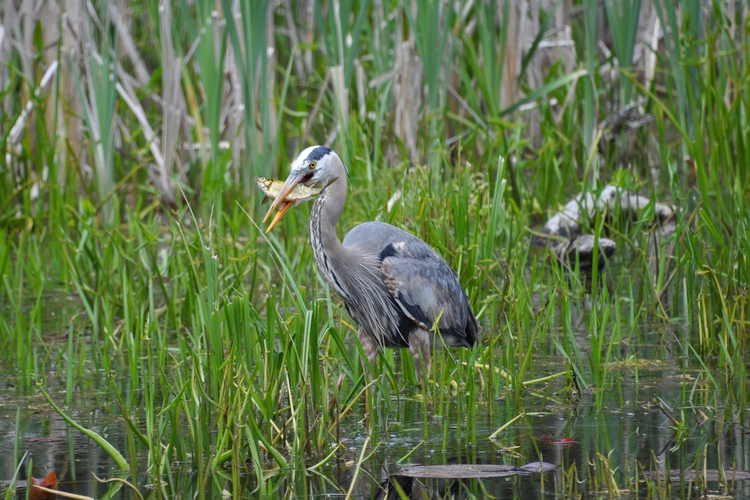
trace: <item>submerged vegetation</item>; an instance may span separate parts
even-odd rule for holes
[[[537,481],[538,490],[561,497],[629,491],[656,499],[687,487],[663,473],[671,468],[720,469],[716,489],[735,492],[732,469],[750,469],[748,438],[749,412],[750,152],[750,53],[747,4],[739,2],[584,0],[580,3],[492,1],[202,1],[190,2],[66,2],[64,17],[54,1],[34,11],[26,1],[5,2],[0,20],[0,367],[11,406],[0,400],[0,416],[15,425],[15,448],[0,470],[14,481],[23,457],[22,421],[32,418],[29,401],[49,419],[56,410],[113,458],[112,492],[148,486],[151,496],[185,496],[177,469],[188,466],[195,494],[246,493],[295,496],[334,489],[354,493],[367,465],[393,439],[389,431],[408,420],[422,435],[413,448],[391,462],[446,463],[448,447],[472,450],[461,461],[520,465],[542,459],[532,426],[543,415],[592,407],[601,426],[573,438],[586,452],[584,460],[565,452],[553,486]],[[407,352],[385,351],[371,376],[354,336],[357,328],[315,270],[307,237],[308,203],[296,208],[267,236],[256,177],[282,178],[297,152],[317,142],[335,147],[349,168],[350,196],[340,227],[377,219],[405,228],[434,247],[457,272],[485,332],[477,349],[436,351],[431,382],[421,381]],[[587,232],[615,240],[619,249],[607,267],[580,274],[550,261],[548,251],[530,244],[543,222],[579,191],[599,191],[609,183],[679,207],[672,234],[662,234],[650,207],[634,218],[602,211],[583,223]],[[608,404],[623,412],[646,407],[663,418],[664,447],[611,455],[639,433],[604,424]],[[644,374],[662,370],[679,377],[681,386],[667,402],[657,388],[639,383]],[[328,465],[347,462],[347,482],[338,483],[319,472]],[[91,390],[102,413],[97,421],[75,403]],[[107,437],[107,422],[122,422],[124,436]],[[498,455],[477,458],[477,447],[490,441]],[[468,485],[461,494],[481,496],[482,482]],[[706,492],[708,477],[694,474],[694,484]],[[737,443],[724,440],[730,426],[738,430]],[[705,439],[707,421],[721,439]]]

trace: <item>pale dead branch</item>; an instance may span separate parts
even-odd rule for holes
[[[147,85],[150,79],[150,75],[140,55],[132,38],[130,31],[116,6],[114,1],[109,4],[109,13],[113,22],[116,27],[118,35],[118,40],[123,50],[130,60],[133,65],[134,71],[139,85],[143,86]]]
[[[411,161],[416,162],[419,157],[417,142],[421,104],[421,94],[424,75],[422,62],[416,52],[414,37],[413,33],[409,39],[399,43],[396,52],[396,67],[403,68],[396,76],[392,88],[395,109],[394,126],[394,133],[404,144]]]
[[[131,111],[142,128],[144,137],[149,145],[149,148],[153,156],[155,162],[159,170],[163,169],[164,161],[160,148],[159,142],[153,129],[148,121],[145,113],[132,88],[125,88],[124,82],[118,81],[116,87],[117,92]]]
[[[9,134],[8,142],[13,145],[17,144],[23,130],[26,124],[27,119],[33,108],[33,101],[28,101],[24,109],[12,127]],[[39,87],[36,88],[34,92],[37,99],[45,89],[58,69],[58,62],[56,59],[46,71],[42,78]]]
[[[162,151],[163,163],[157,163],[157,170],[150,169],[149,174],[153,174],[153,179],[165,202],[171,206],[175,204],[174,190],[171,180],[173,165],[176,159],[175,148],[178,141],[180,122],[183,113],[179,106],[184,101],[180,99],[181,88],[182,62],[175,52],[172,37],[172,21],[171,2],[165,1],[159,6],[161,34],[162,72],[163,97],[164,101],[162,131]]]
[[[546,221],[542,230],[543,233],[571,238],[580,233],[582,221],[592,219],[597,211],[614,210],[618,209],[635,217],[651,203],[649,199],[613,185],[608,185],[596,196],[590,191],[583,191],[566,203],[559,212]],[[653,202],[654,214],[658,221],[663,222],[674,218],[677,208],[671,205],[659,202]]]

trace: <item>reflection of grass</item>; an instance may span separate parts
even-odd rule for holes
[[[114,446],[113,446],[104,438],[101,435],[90,429],[85,428],[77,423],[57,406],[44,389],[41,382],[38,385],[43,395],[56,412],[69,424],[81,432],[94,441],[107,452],[119,468],[127,470],[129,469],[129,464]]]
[[[454,432],[466,446],[488,439],[476,425],[487,414],[499,425],[551,403],[570,405],[592,398],[599,410],[615,397],[622,407],[640,397],[642,371],[672,370],[683,376],[675,436],[681,445],[697,432],[688,416],[711,406],[731,415],[748,406],[748,283],[750,279],[750,160],[747,52],[732,40],[735,19],[716,11],[701,33],[693,19],[682,24],[671,2],[658,2],[660,24],[683,37],[668,40],[671,51],[656,56],[657,81],[646,83],[623,62],[616,102],[643,96],[655,123],[639,135],[631,164],[614,164],[616,153],[599,164],[594,129],[611,97],[595,56],[595,9],[587,11],[577,42],[580,64],[566,72],[558,63],[532,85],[533,58],[544,33],[535,34],[530,50],[517,44],[508,21],[512,3],[478,2],[444,16],[437,3],[416,2],[426,15],[412,16],[409,3],[397,1],[381,12],[378,5],[360,9],[352,2],[333,2],[339,10],[315,3],[314,22],[327,28],[322,35],[296,12],[267,15],[243,2],[242,17],[214,18],[210,1],[174,8],[170,48],[155,4],[135,2],[131,37],[138,52],[139,60],[115,51],[111,14],[86,18],[93,49],[77,72],[60,71],[55,93],[33,91],[45,63],[26,55],[43,53],[45,28],[22,38],[36,44],[33,51],[12,51],[0,96],[4,111],[0,118],[0,353],[3,372],[16,373],[21,393],[35,393],[34,380],[43,379],[73,406],[91,378],[113,377],[106,395],[128,424],[124,453],[131,468],[148,471],[152,483],[177,492],[170,464],[191,463],[205,493],[222,470],[239,496],[248,468],[257,492],[271,495],[287,484],[304,493],[313,479],[285,471],[315,467],[339,453],[341,438],[356,428],[375,446],[385,442],[388,419],[404,401],[418,401],[425,442],[448,443]],[[476,350],[437,350],[429,383],[418,377],[409,354],[388,351],[371,368],[352,338],[357,328],[315,271],[307,237],[308,205],[296,209],[266,238],[254,223],[261,213],[254,194],[254,176],[284,169],[300,148],[330,139],[350,167],[351,193],[341,224],[342,233],[361,221],[380,219],[407,229],[435,247],[458,273],[485,331]],[[529,247],[529,232],[582,186],[583,173],[680,205],[674,237],[658,238],[650,208],[633,221],[608,213],[584,223],[588,232],[617,239],[616,266],[587,278],[564,270]],[[565,470],[562,493],[579,494],[577,480],[589,479],[611,494],[627,483],[606,446],[589,446],[615,438],[601,428],[581,442],[597,453],[598,476],[585,466]],[[632,58],[636,0],[607,4],[607,16],[623,28],[615,33],[615,57]],[[33,111],[16,143],[9,133],[29,101]],[[68,314],[48,305],[50,293],[75,297]],[[164,154],[161,147],[194,140],[202,144],[194,158],[183,149]],[[421,55],[425,75],[392,72],[410,60]],[[146,79],[124,80],[119,72],[136,73],[145,65]],[[508,58],[522,52],[515,74]],[[517,113],[535,103],[534,118]],[[181,112],[182,126],[164,110]],[[65,122],[65,138],[54,133]],[[538,142],[528,139],[538,125]]]

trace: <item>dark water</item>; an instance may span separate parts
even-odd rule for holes
[[[437,415],[411,393],[375,408],[377,425],[369,431],[361,406],[344,419],[338,431],[341,447],[336,455],[313,471],[268,469],[271,496],[338,498],[350,491],[357,498],[398,498],[394,482],[411,498],[613,498],[697,498],[710,494],[750,500],[750,480],[731,482],[731,471],[750,471],[750,408],[739,406],[732,382],[724,373],[713,373],[715,384],[686,352],[680,324],[667,332],[642,323],[634,340],[615,347],[617,360],[639,359],[638,364],[623,362],[610,368],[613,386],[601,393],[594,388],[580,394],[564,389],[564,378],[528,387],[524,395],[505,394],[491,403],[476,406],[476,426],[469,430],[455,403],[449,405],[447,415]],[[40,479],[54,469],[61,490],[98,499],[112,487],[95,482],[92,472],[101,478],[124,477],[146,495],[153,491],[145,453],[139,459],[140,468],[135,477],[120,474],[104,450],[65,422],[35,389],[24,384],[0,362],[0,495],[5,495],[2,483],[13,478],[15,459],[27,454],[18,477],[25,481],[29,474]],[[66,407],[74,420],[99,433],[125,455],[127,449],[126,426],[112,397],[107,376],[101,374],[77,383],[72,404]],[[414,479],[397,476],[407,464],[430,465],[457,464],[494,464],[518,466],[538,460],[559,466],[552,472],[483,479]],[[52,325],[48,335],[64,341],[66,320],[80,308],[74,295],[47,296],[42,323]],[[204,478],[186,464],[172,464],[169,477],[163,477],[169,498],[195,497]],[[533,359],[535,378],[567,370],[550,336],[538,342]],[[218,498],[235,490],[230,471],[206,476],[207,497]],[[573,308],[572,321],[580,347],[590,345],[586,320],[591,304],[582,303]],[[729,481],[710,480],[700,485],[689,481],[690,469],[724,470]],[[46,382],[53,400],[65,404],[65,380],[57,373],[49,373]],[[251,473],[241,478],[240,490],[247,499],[258,496],[256,477]],[[677,470],[684,473],[669,481],[646,480],[646,474]],[[366,443],[369,457],[358,472],[355,466]],[[488,438],[501,426],[523,414],[493,440]],[[137,498],[124,486],[116,494],[115,498]],[[8,323],[12,320],[0,304],[0,312]],[[308,464],[317,463],[323,457],[309,457]],[[126,374],[116,379],[126,384]]]
[[[393,479],[413,498],[453,495],[460,497],[533,498],[608,497],[615,487],[628,497],[661,498],[656,481],[644,481],[644,472],[694,468],[750,470],[750,430],[747,426],[748,408],[714,407],[700,402],[714,400],[710,384],[699,380],[700,373],[661,362],[639,368],[637,383],[629,368],[619,369],[620,387],[605,394],[603,404],[597,409],[595,391],[568,402],[546,392],[536,393],[533,388],[513,407],[510,396],[477,408],[476,442],[472,442],[472,433],[459,423],[454,404],[446,416],[435,415],[409,396],[378,408],[380,424],[368,434],[362,407],[343,422],[339,431],[342,447],[335,457],[314,471],[270,470],[275,495],[338,497],[350,490],[359,498],[377,498],[384,486],[394,495]],[[111,459],[100,447],[64,422],[40,396],[17,396],[23,392],[12,375],[0,380],[0,480],[10,480],[14,473],[14,448],[17,442],[19,455],[29,453],[19,476],[24,480],[29,473],[40,479],[53,469],[59,477],[61,490],[98,498],[110,487],[95,483],[92,472],[103,479],[118,476]],[[412,479],[393,476],[405,465],[478,464],[521,465],[540,460],[560,467],[554,472],[482,480]],[[107,396],[104,377],[80,387],[71,407],[72,418],[103,435],[122,452],[126,450],[125,425]],[[183,499],[196,494],[199,477],[185,465],[173,464],[170,496]],[[727,493],[718,481],[707,482],[707,490],[685,481],[671,481],[671,498],[696,498],[703,494]],[[217,498],[233,489],[230,473],[210,475],[208,485],[209,497]],[[372,453],[352,486],[357,460],[369,434]],[[750,480],[728,484],[733,498],[750,499]],[[137,479],[140,492],[147,493],[150,480],[144,458]],[[257,495],[254,475],[248,475],[241,486],[247,498]],[[492,440],[487,438],[501,426],[521,413],[526,414]],[[64,386],[55,388],[54,378],[47,382],[54,398],[64,402]],[[687,424],[680,436],[668,414]],[[540,357],[539,364],[554,368],[558,360]],[[136,498],[125,487],[115,495],[119,498]],[[690,388],[693,404],[684,404],[684,387]],[[20,407],[20,426],[16,428],[16,415]],[[33,471],[28,469],[29,459],[33,459]]]

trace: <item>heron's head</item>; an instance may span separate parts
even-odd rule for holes
[[[311,146],[301,152],[292,163],[290,172],[284,184],[273,201],[264,219],[264,223],[274,211],[286,198],[299,183],[309,187],[319,185],[324,188],[330,185],[341,176],[346,174],[346,168],[337,153],[331,149],[324,146]],[[266,231],[270,231],[281,218],[295,203],[284,203],[277,213]]]

